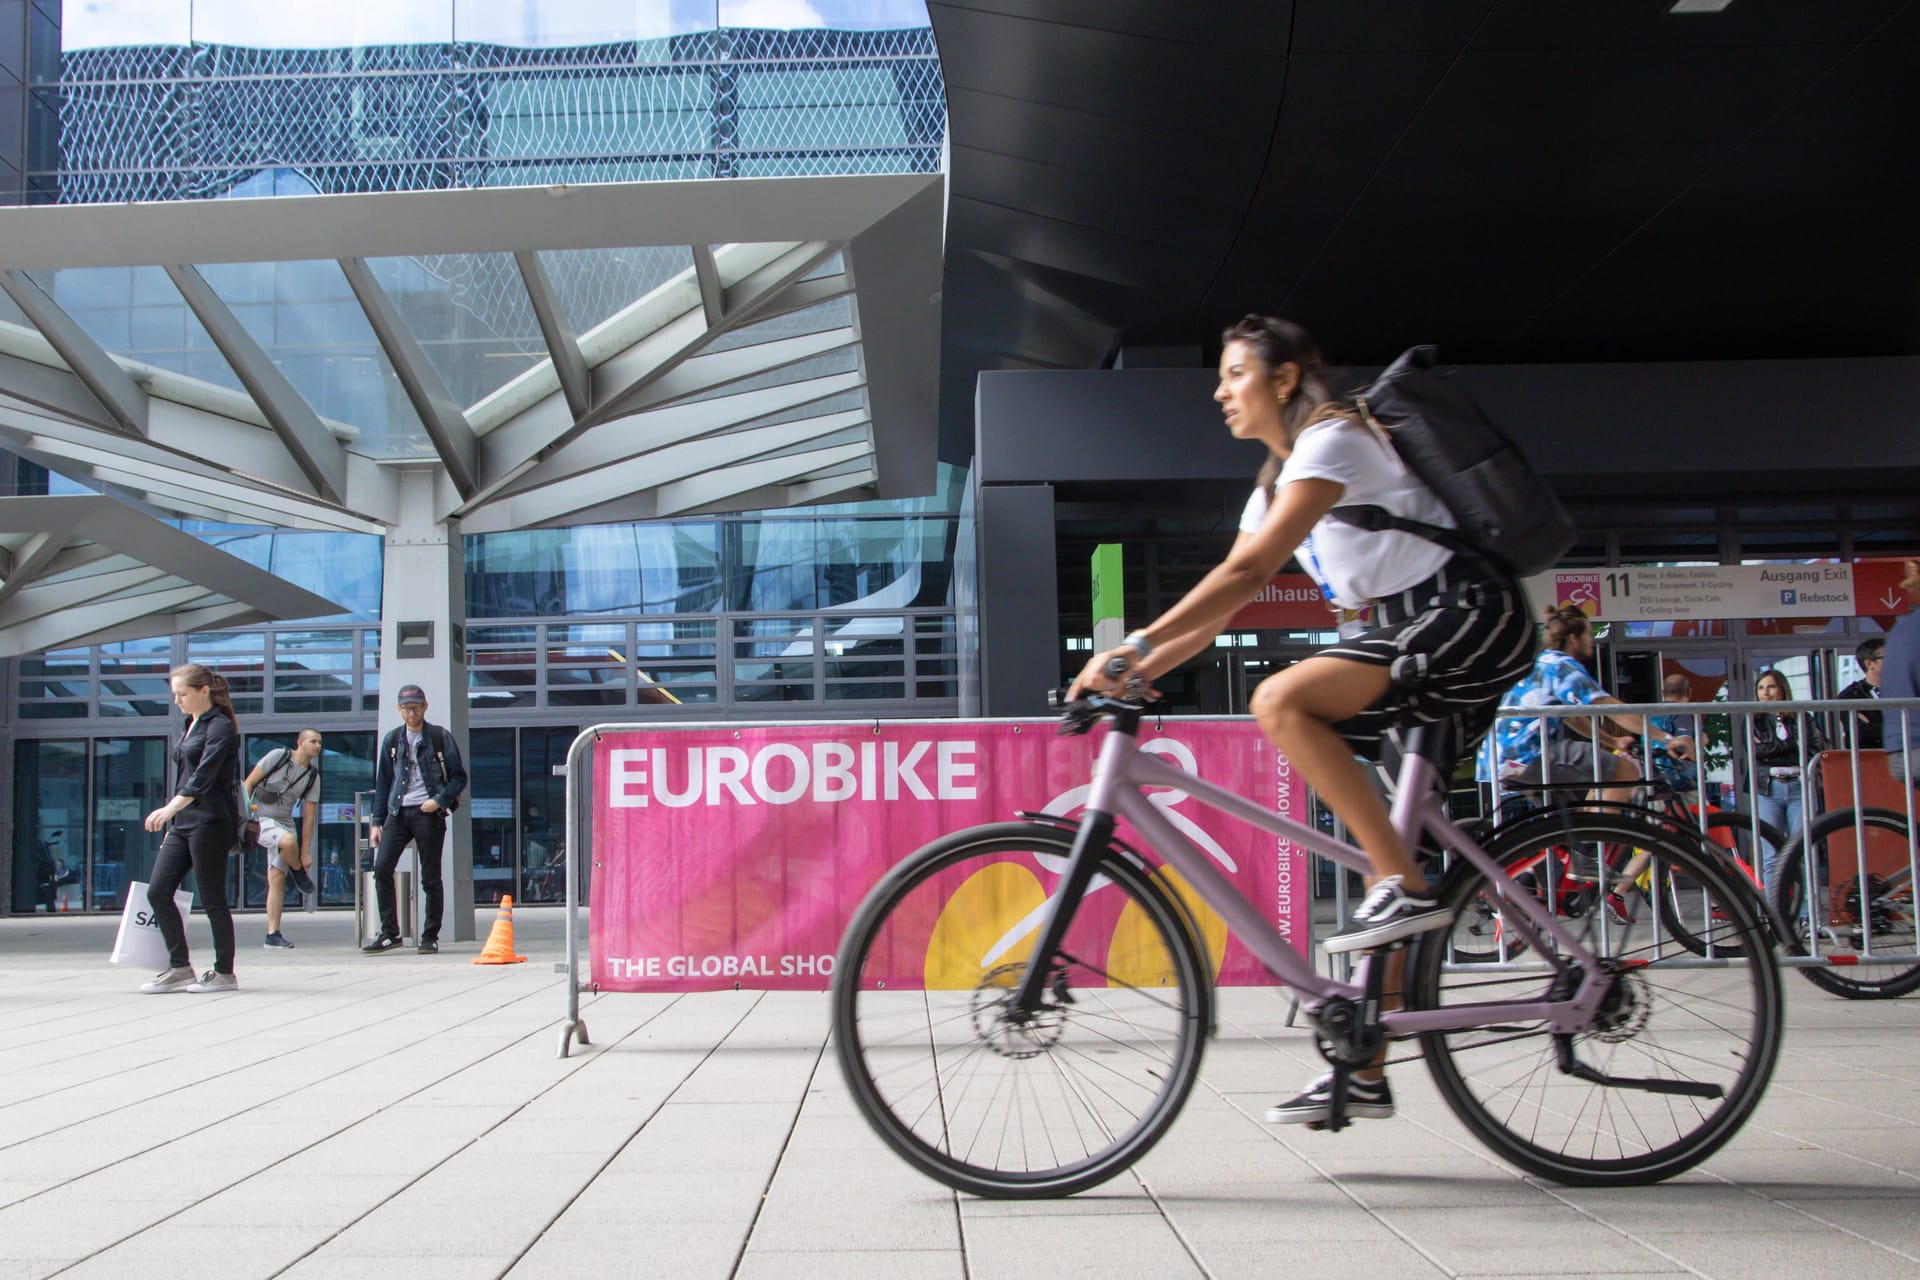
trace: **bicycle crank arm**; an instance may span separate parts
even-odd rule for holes
[[[1630,1088],[1660,1094],[1668,1094],[1714,1100],[1723,1099],[1726,1093],[1721,1086],[1703,1082],[1610,1076],[1576,1060],[1561,1064],[1563,1072],[1581,1080],[1613,1087]]]

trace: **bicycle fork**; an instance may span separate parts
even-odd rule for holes
[[[1099,851],[1108,846],[1116,826],[1114,803],[1119,760],[1135,747],[1131,727],[1117,723],[1103,740],[1091,780],[1087,802],[1069,854],[1068,865],[1050,902],[1031,955],[1031,960],[1009,1002],[1013,1018],[1023,1023],[1038,1014],[1050,983],[1054,960],[1077,910],[1094,877]],[[1069,1000],[1062,989],[1057,998]]]

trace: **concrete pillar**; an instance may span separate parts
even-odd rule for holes
[[[396,693],[405,683],[419,684],[428,697],[427,720],[452,734],[471,773],[467,672],[464,643],[464,548],[458,520],[436,520],[436,468],[400,471],[400,519],[386,535],[383,568],[379,741],[400,724]],[[446,879],[445,935],[458,942],[475,939],[470,790],[450,821],[442,873]],[[421,637],[430,634],[430,652]]]

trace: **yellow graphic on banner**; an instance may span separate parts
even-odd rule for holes
[[[1037,877],[1027,868],[1010,862],[991,865],[969,877],[943,907],[928,944],[924,973],[925,989],[970,990],[978,986],[987,972],[1004,964],[1026,961],[1032,949],[1034,934],[1032,928],[1008,946],[1007,932],[1045,903],[1046,896]]]
[[[1029,959],[1047,896],[1035,874],[1016,863],[998,863],[971,875],[944,905],[929,941],[923,972],[926,989],[971,990],[989,971]],[[1171,985],[1175,976],[1165,943],[1137,903],[1129,899],[1115,924],[1105,963],[1109,986],[1146,987]],[[1164,887],[1188,907],[1215,979],[1223,966],[1229,927],[1171,867],[1156,870]],[[1112,886],[1098,879],[1088,895]]]
[[[1172,962],[1165,945],[1138,902],[1130,899],[1117,920],[1108,955],[1109,985],[1139,987],[1172,985],[1174,978]],[[1154,875],[1187,907],[1199,934],[1215,979],[1222,968],[1229,929],[1223,919],[1202,901],[1179,873],[1169,866],[1162,866]]]

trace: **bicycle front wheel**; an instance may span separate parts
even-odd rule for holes
[[[1805,967],[1801,972],[1823,990],[1850,999],[1893,999],[1920,988],[1920,961],[1875,962],[1871,956],[1920,956],[1911,864],[1907,852],[1912,848],[1905,814],[1876,808],[1856,811],[1871,854],[1864,868],[1858,853],[1855,809],[1828,812],[1814,823],[1804,840],[1783,854],[1770,897],[1786,931],[1785,946],[1792,955],[1812,955],[1816,938],[1820,955],[1838,964]],[[1884,876],[1873,871],[1877,847],[1885,847]]]
[[[1605,857],[1611,849],[1646,850],[1654,878],[1681,876],[1705,909],[1691,926],[1714,958],[1742,952],[1748,959],[1699,958],[1677,941],[1661,894],[1635,902],[1624,921],[1596,894],[1559,920],[1582,945],[1600,958],[1612,981],[1591,1025],[1575,1034],[1554,1034],[1545,1022],[1511,1018],[1472,1029],[1423,1035],[1424,1054],[1439,1090],[1457,1116],[1495,1152],[1523,1169],[1558,1182],[1580,1185],[1637,1185],[1669,1178],[1708,1157],[1731,1137],[1756,1107],[1777,1059],[1782,1017],[1782,987],[1755,896],[1731,880],[1720,858],[1653,822],[1625,815],[1585,811],[1543,815],[1507,829],[1487,850],[1500,865],[1509,866],[1546,847]],[[1423,942],[1415,957],[1409,1004],[1415,1009],[1454,1010],[1482,1003],[1570,998],[1578,982],[1565,948],[1534,946],[1518,965],[1499,972],[1449,965],[1446,947]],[[1444,887],[1445,906],[1458,919],[1491,895],[1485,874],[1466,864]]]
[[[1115,848],[1099,852],[1098,871],[1052,957],[1032,956],[1047,904],[1067,866],[1073,832],[1043,823],[1006,823],[961,831],[922,848],[886,876],[860,907],[843,941],[836,965],[832,1009],[837,1055],[856,1104],[884,1141],[912,1165],[951,1187],[986,1197],[1032,1198],[1070,1195],[1112,1178],[1141,1157],[1170,1127],[1198,1074],[1213,977],[1190,918],[1156,873]],[[1042,1008],[1023,1016],[1009,998],[1033,963],[1048,970]]]

